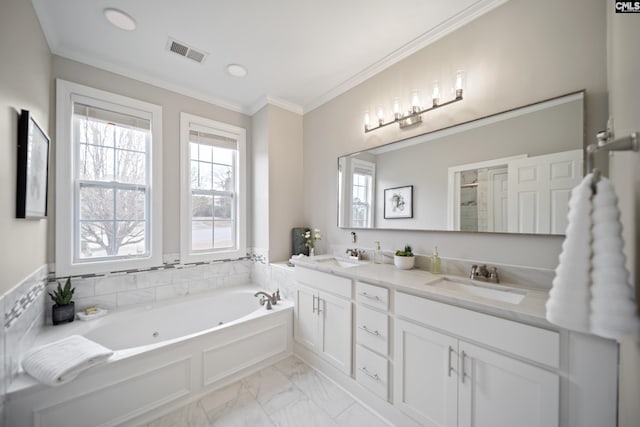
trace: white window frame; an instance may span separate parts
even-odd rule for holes
[[[162,265],[162,107],[157,105],[71,82],[56,79],[56,102],[56,195],[55,224],[56,228],[55,247],[55,271],[57,276],[69,276],[147,268]],[[150,175],[149,196],[149,205],[150,209],[148,221],[149,233],[149,255],[145,257],[136,256],[129,258],[120,256],[113,259],[86,260],[76,261],[74,257],[74,231],[76,223],[75,194],[74,169],[78,164],[73,136],[73,103],[80,100],[94,102],[96,106],[106,103],[118,105],[124,111],[136,112],[151,117],[151,125],[150,164],[147,171]]]
[[[376,164],[368,161],[357,159],[352,159],[350,166],[350,178],[349,185],[350,187],[349,208],[350,227],[354,228],[372,228],[374,223],[375,192],[376,174]],[[367,226],[353,226],[353,190],[354,182],[353,177],[357,170],[361,170],[366,171],[371,178],[371,187],[369,190],[369,206],[367,218]]]
[[[246,129],[232,125],[182,112],[180,116],[180,133],[181,207],[180,213],[181,231],[180,245],[181,251],[181,264],[227,259],[238,259],[246,256],[246,223],[247,219],[246,198],[247,167],[246,154]],[[191,215],[192,209],[191,205],[190,152],[189,148],[190,140],[189,134],[191,129],[201,129],[206,128],[207,133],[236,140],[238,148],[238,157],[235,183],[236,201],[236,248],[232,250],[214,250],[206,252],[191,252]]]

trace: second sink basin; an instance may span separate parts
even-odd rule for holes
[[[434,283],[430,283],[429,286],[446,289],[469,296],[473,296],[514,304],[518,304],[526,297],[526,292],[502,286],[473,282],[467,282],[459,281],[448,277],[444,277]]]

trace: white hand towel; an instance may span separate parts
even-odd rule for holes
[[[618,339],[628,334],[637,334],[640,328],[628,272],[625,264],[626,260],[623,250],[624,242],[622,236],[622,227],[619,219],[620,215],[614,190],[607,178],[602,177],[598,183],[593,201],[593,253],[591,277],[592,281],[590,311],[590,326],[591,332],[607,338]]]
[[[52,386],[57,386],[72,380],[83,371],[106,361],[114,352],[99,344],[78,335],[73,335],[46,345],[29,350],[25,355],[22,361],[22,367],[28,374],[45,384]]]
[[[590,269],[591,247],[591,219],[592,175],[588,174],[572,191],[569,203],[568,224],[556,273],[546,306],[546,317],[548,321],[565,328],[585,332],[589,331]]]

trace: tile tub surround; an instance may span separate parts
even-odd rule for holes
[[[2,331],[4,335],[2,357],[3,361],[2,378],[3,394],[14,376],[20,368],[20,362],[22,353],[31,346],[44,325],[46,300],[49,298],[45,292],[48,270],[46,264],[29,276],[2,297],[3,305],[4,321]]]
[[[248,259],[241,260],[184,265],[168,265],[160,268],[143,271],[116,273],[93,277],[84,277],[72,278],[72,283],[75,288],[74,300],[76,305],[76,310],[82,310],[93,305],[112,310],[138,304],[149,303],[209,291],[220,288],[240,285],[250,283],[252,279],[252,270],[253,262]],[[46,287],[53,290],[57,285],[56,279],[51,279]]]
[[[254,265],[253,278],[253,282],[265,289],[268,292],[273,292],[277,290],[280,290],[281,297],[293,300],[293,290],[296,285],[295,276],[295,271],[294,267],[287,266],[285,262],[273,263],[267,265],[265,264],[257,263]]]
[[[205,396],[198,401],[177,409],[145,425],[147,427],[192,426],[205,427],[214,426],[256,426],[267,427],[312,426],[323,427],[356,426],[383,427],[388,425],[379,417],[365,408],[341,388],[293,355],[275,364]]]

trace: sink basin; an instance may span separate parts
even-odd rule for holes
[[[471,297],[479,297],[514,304],[518,304],[526,297],[526,292],[510,288],[497,285],[488,284],[473,282],[465,282],[445,277],[438,281],[428,285],[448,290]]]
[[[344,258],[325,258],[327,259],[322,259],[315,261],[323,265],[336,267],[347,268],[355,267],[361,265],[366,262],[356,260],[352,260]]]

